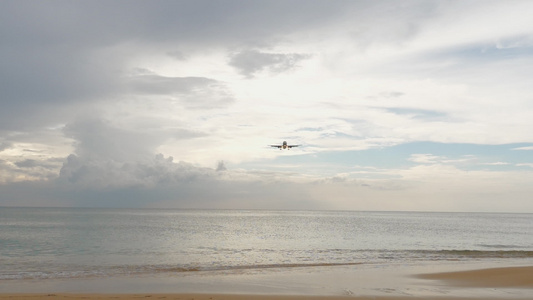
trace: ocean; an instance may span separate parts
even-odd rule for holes
[[[199,273],[242,271],[262,272],[274,269],[279,270],[298,268],[326,268],[334,266],[356,266],[390,264],[417,264],[447,262],[497,261],[509,260],[530,263],[533,258],[533,214],[477,213],[305,211],[203,210],[102,209],[76,208],[11,208],[1,207],[0,214],[0,282],[23,280],[43,281],[57,279],[90,278],[113,278],[119,276],[184,275]]]

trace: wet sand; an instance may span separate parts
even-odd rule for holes
[[[509,299],[532,299],[526,295],[533,295],[533,266],[525,267],[509,267],[435,273],[427,273],[413,276],[422,281],[428,287],[458,287],[453,293],[443,294],[424,294],[403,295],[399,294],[381,295],[352,294],[348,295],[284,295],[262,294],[203,293],[200,287],[197,293],[130,293],[126,290],[117,294],[83,293],[48,293],[30,294],[16,293],[4,294],[0,292],[0,300],[50,300],[54,299],[75,300],[161,300],[248,300],[287,300],[316,299],[354,299],[365,300],[369,299],[380,300],[409,300],[416,299],[439,300],[484,299],[498,300]],[[518,294],[508,293],[493,293],[497,290],[513,290],[519,289],[524,291]],[[386,277],[380,280],[386,281]],[[381,282],[385,286],[387,282]]]
[[[54,299],[73,300],[139,300],[143,299],[158,300],[302,300],[306,299],[315,300],[343,300],[347,299],[360,300],[411,300],[415,299],[438,300],[458,300],[487,299],[484,297],[450,297],[446,296],[442,297],[438,296],[432,297],[420,297],[368,296],[296,296],[292,295],[288,296],[276,295],[241,295],[219,294],[130,294],[53,294],[31,295],[18,294],[14,295],[0,295],[0,299],[5,300],[50,300]],[[495,298],[491,297],[490,300],[495,300],[514,299],[512,298]]]
[[[276,295],[241,295],[219,294],[128,294],[51,294],[33,295],[16,294],[14,295],[0,295],[0,300],[50,300],[54,299],[73,300],[139,300],[143,299],[158,300],[302,300],[306,299],[315,300],[344,300],[348,299],[357,300],[412,300],[416,299],[437,300],[460,300],[487,299],[484,297],[451,297],[447,296],[421,297],[413,297],[407,296],[403,297],[385,296],[296,296],[292,295],[288,296]],[[496,298],[490,297],[491,300],[495,300],[514,299],[512,298]]]

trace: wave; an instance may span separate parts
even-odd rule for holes
[[[475,245],[484,248],[501,249],[508,249],[519,248],[521,247],[517,245],[513,245],[495,244],[477,244]]]
[[[447,258],[533,258],[533,251],[515,250],[492,250],[488,251],[482,250],[415,250],[413,252],[429,256],[433,256],[434,255],[444,260]]]
[[[150,265],[146,266],[123,266],[103,267],[97,270],[93,270],[50,272],[41,271],[35,272],[23,272],[7,274],[0,274],[0,280],[15,280],[38,279],[50,279],[85,278],[102,277],[119,276],[140,275],[165,273],[174,274],[182,274],[196,272],[240,271],[254,270],[279,269],[295,268],[316,267],[348,266],[359,265],[363,263],[357,263],[348,262],[344,263],[301,263],[279,264],[240,265],[229,265],[194,267],[163,266],[159,265],[154,266]]]
[[[42,267],[43,270],[20,270],[8,272],[0,272],[0,280],[52,279],[86,278],[158,274],[183,275],[201,272],[232,272],[261,270],[322,267],[352,266],[373,264],[439,261],[467,261],[489,259],[524,259],[533,258],[533,251],[515,250],[392,250],[353,250],[331,249],[330,251],[322,250],[314,253],[323,252],[331,254],[316,259],[320,262],[303,262],[293,257],[284,257],[294,261],[287,263],[257,264],[250,264],[234,261],[228,261],[217,264],[210,263],[186,264],[135,265],[93,266],[68,266]]]

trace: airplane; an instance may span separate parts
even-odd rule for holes
[[[286,141],[283,141],[282,145],[269,145],[272,147],[276,147],[280,149],[280,150],[284,149],[288,149],[289,150],[293,147],[297,147],[301,145],[288,145]]]

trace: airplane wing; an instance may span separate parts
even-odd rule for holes
[[[275,147],[280,148],[283,146],[281,145],[270,145],[271,147]]]
[[[301,145],[299,145],[287,145],[288,148],[297,147]]]

